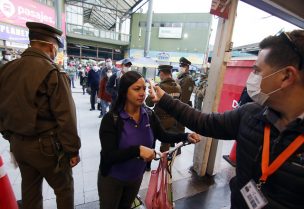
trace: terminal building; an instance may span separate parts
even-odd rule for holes
[[[54,27],[59,27],[63,32],[63,38],[65,41],[64,56],[83,59],[91,59],[99,61],[108,58],[115,60],[120,60],[126,57],[143,57],[147,15],[142,13],[142,7],[148,1],[138,0],[119,0],[114,3],[108,0],[101,1],[93,0],[84,1],[70,0],[63,1],[51,0],[2,0],[0,6],[0,50],[7,49],[11,50],[13,54],[13,58],[17,58],[28,46],[28,30],[25,25],[26,21],[34,21],[48,24]],[[169,62],[174,65],[177,65],[179,57],[183,56],[187,58],[195,65],[199,67],[205,62],[210,34],[211,22],[211,14],[153,14],[151,37],[151,48],[148,56],[159,62]]]
[[[159,62],[166,62],[174,66],[178,65],[180,57],[185,57],[191,61],[193,65],[199,67],[206,62],[206,54],[208,49],[210,33],[211,33],[211,22],[212,16],[208,13],[185,13],[181,14],[175,13],[154,13],[152,23],[150,43],[150,48],[148,56]],[[131,27],[130,52],[130,57],[140,57],[144,56],[144,49],[147,14],[135,13],[132,17]]]

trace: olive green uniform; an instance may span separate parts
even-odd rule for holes
[[[57,206],[60,209],[74,209],[74,192],[72,170],[69,164],[69,158],[77,156],[81,145],[77,130],[75,105],[72,97],[68,79],[66,73],[61,73],[59,67],[52,61],[48,55],[37,49],[29,47],[22,55],[20,59],[15,60],[4,65],[0,72],[0,131],[10,142],[11,149],[19,165],[22,178],[22,201],[24,209],[42,209],[42,182],[44,177],[56,194]]]
[[[200,82],[197,87],[194,88],[195,99],[194,100],[194,108],[195,108],[200,111],[201,111],[202,107],[202,103],[206,93],[207,85],[207,78],[206,78]]]
[[[173,117],[168,114],[156,104],[154,108],[154,111],[159,118],[161,123],[165,130],[174,132],[178,132],[179,130],[178,128],[179,126],[177,122]],[[171,78],[167,78],[160,82],[159,87],[174,98],[179,100],[181,93],[181,87]],[[160,151],[163,152],[169,150],[170,144],[165,143],[161,143]],[[146,101],[146,105],[151,107],[154,103],[152,102],[150,97],[147,97]]]
[[[192,92],[193,92],[195,84],[192,78],[188,72],[187,72],[179,75],[177,79],[178,84],[181,86],[181,95],[180,100],[184,103],[188,104],[188,105],[192,104],[190,100]],[[180,124],[179,125],[179,131],[183,132],[185,131],[185,127]]]
[[[181,86],[181,95],[180,100],[184,103],[189,104],[190,102],[191,95],[193,91],[195,85],[193,80],[189,73],[183,73],[179,75],[177,79],[177,83]]]

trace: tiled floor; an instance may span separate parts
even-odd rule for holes
[[[89,99],[89,95],[82,95],[80,87],[76,85],[76,89],[73,89],[73,95],[77,109],[78,125],[78,129],[82,142],[82,147],[80,151],[81,161],[73,170],[75,186],[75,202],[76,208],[88,208],[93,209],[97,207],[96,201],[98,200],[97,185],[96,181],[99,162],[100,145],[98,133],[100,122],[98,111],[89,111],[90,106]],[[174,198],[179,199],[185,197],[190,196],[208,189],[210,185],[216,184],[213,179],[211,182],[204,180],[195,181],[189,169],[192,165],[194,145],[189,145],[182,148],[182,154],[176,158],[173,168],[173,176]],[[5,168],[8,174],[17,199],[21,199],[21,179],[19,170],[14,168],[10,162],[9,147],[9,143],[1,138],[0,139],[0,154],[3,158],[5,162]],[[45,181],[43,187],[44,209],[56,209],[55,196],[53,191]],[[145,172],[140,194],[144,196],[149,182],[150,172]],[[231,147],[233,142],[228,142],[224,144],[224,149],[223,153],[229,153]],[[221,167],[224,169],[231,167],[226,162],[222,161]],[[152,164],[152,169],[156,168],[158,162],[154,161]],[[89,205],[95,205],[94,207]]]

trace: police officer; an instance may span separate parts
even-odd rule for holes
[[[160,84],[159,85],[163,90],[174,98],[179,100],[181,93],[181,88],[179,84],[172,78],[172,68],[174,68],[170,65],[161,65],[158,67],[159,71],[159,76],[161,80]],[[157,104],[154,108],[154,110],[156,114],[159,118],[161,122],[162,125],[165,129],[166,130],[174,132],[178,132],[178,125],[176,120],[159,107]],[[161,143],[160,151],[163,152],[169,150],[170,144],[166,143]],[[151,97],[147,97],[146,101],[146,105],[148,106],[152,106],[155,104],[151,101]]]
[[[207,87],[207,77],[208,77],[206,73],[202,73],[201,76],[201,78],[198,84],[194,89],[195,96],[194,103],[194,108],[195,108],[200,111],[201,111],[202,105],[203,100],[205,96]]]
[[[20,169],[22,180],[22,205],[24,209],[43,209],[42,187],[43,177],[55,191],[58,209],[74,209],[74,190],[72,172],[72,168],[79,163],[80,138],[77,133],[76,116],[75,105],[72,97],[68,78],[65,73],[61,73],[59,68],[54,62],[58,49],[63,47],[60,37],[62,32],[50,26],[41,23],[31,22],[27,22],[26,25],[29,29],[29,37],[31,46],[22,53],[21,58],[7,63],[3,67],[0,72],[0,130],[4,137],[10,141],[10,147],[15,157]]]

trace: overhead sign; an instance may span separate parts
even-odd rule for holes
[[[157,37],[162,38],[171,38],[180,39],[182,36],[182,27],[159,27],[159,36]]]
[[[0,23],[0,39],[4,40],[8,40],[8,41],[21,43],[28,44],[29,42],[28,34],[28,30],[25,28],[20,27],[6,24],[2,23]]]
[[[0,0],[0,21],[3,22],[24,27],[27,26],[24,24],[28,21],[31,21],[44,23],[49,25],[55,27],[55,12],[54,8],[44,5],[33,0]]]
[[[161,61],[168,61],[170,58],[170,54],[165,52],[161,52],[157,54],[157,59]]]
[[[228,19],[229,10],[231,2],[231,0],[212,0],[212,3],[210,13],[217,16],[221,17],[225,19]]]

